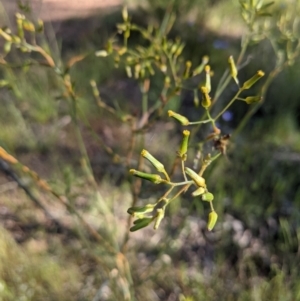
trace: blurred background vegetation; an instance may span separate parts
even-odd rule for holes
[[[95,181],[91,177],[81,153],[76,131],[72,125],[72,114],[59,78],[47,67],[29,63],[29,54],[13,50],[8,55],[14,67],[10,68],[1,63],[0,74],[1,95],[0,126],[0,146],[48,182],[59,195],[64,195],[69,203],[57,202],[55,196],[40,189],[29,175],[1,160],[0,187],[0,300],[166,300],[170,301],[199,300],[300,300],[300,279],[298,269],[300,262],[300,63],[297,58],[279,73],[270,84],[262,104],[248,106],[236,103],[218,123],[223,133],[233,134],[226,156],[209,168],[206,177],[215,196],[215,206],[220,218],[214,232],[206,232],[207,209],[200,201],[187,196],[172,203],[158,231],[148,228],[130,234],[127,244],[127,209],[132,203],[131,179],[126,165],[119,164],[118,157],[126,156],[129,146],[129,126],[97,106],[90,83],[91,79],[96,82],[104,102],[123,114],[138,114],[142,95],[138,82],[127,76],[124,68],[116,68],[112,57],[94,57],[95,50],[102,50],[122,20],[121,3],[116,8],[85,18],[45,23],[45,35],[39,39],[59,64],[86,55],[69,70],[76,92],[80,129]],[[241,41],[247,30],[242,18],[238,1],[228,0],[198,0],[180,1],[151,0],[128,2],[133,23],[146,27],[150,24],[160,25],[167,13],[174,12],[176,17],[170,38],[180,37],[186,44],[183,55],[197,65],[208,54],[213,71],[212,88],[216,87],[225,69],[230,55],[237,56],[241,48]],[[145,135],[145,146],[170,168],[181,136],[180,128],[163,115]],[[260,69],[269,74],[278,62],[278,53],[269,39],[250,44],[245,55],[245,63],[240,72],[241,83]],[[193,120],[200,117],[193,100],[193,93],[185,92],[173,99],[168,108],[180,111]],[[283,11],[291,17],[299,8],[299,1],[281,1],[277,0],[270,11],[275,16]],[[158,191],[145,185],[140,196],[139,205],[156,198]],[[156,99],[160,93],[162,77],[154,75],[149,96]],[[220,102],[224,104],[237,92],[233,80],[222,95]],[[128,44],[133,47],[142,43],[140,36],[132,34]],[[99,234],[93,236],[83,228],[82,218]],[[134,151],[129,165],[136,165],[140,151],[138,145]],[[294,17],[293,26],[300,32],[299,17]],[[244,124],[242,119],[252,109],[253,116]],[[3,19],[13,24],[14,17],[6,16],[3,10]],[[209,133],[204,131],[197,136],[200,141]],[[283,39],[277,47],[286,45]],[[279,33],[272,32],[273,38]]]

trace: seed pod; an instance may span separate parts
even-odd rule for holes
[[[245,82],[244,83],[242,89],[248,89],[252,87],[259,79],[265,75],[265,73],[261,70],[259,70],[254,76]]]
[[[215,211],[211,211],[209,215],[208,222],[208,226],[207,226],[209,231],[211,231],[214,227],[217,221],[218,216],[216,212]]]

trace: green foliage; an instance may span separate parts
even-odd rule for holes
[[[297,15],[298,5],[292,10],[272,2],[240,1],[241,16],[248,30],[243,37],[239,54],[230,51],[216,60],[207,53],[196,58],[187,56],[189,47],[185,38],[174,35],[173,28],[177,11],[190,11],[196,1],[173,1],[173,10],[169,7],[160,25],[150,23],[147,27],[135,23],[125,7],[115,32],[102,48],[66,59],[55,56],[43,38],[43,21],[32,21],[28,14],[16,14],[16,31],[5,28],[0,29],[0,34],[4,42],[1,58],[2,71],[0,84],[7,111],[0,113],[2,124],[0,156],[2,161],[9,165],[18,184],[61,231],[67,231],[73,240],[70,254],[63,245],[60,251],[68,254],[83,270],[90,269],[94,283],[86,286],[78,300],[147,300],[159,299],[200,300],[266,300],[296,300],[300,294],[293,269],[280,271],[280,267],[292,267],[296,257],[291,252],[299,247],[299,225],[291,223],[288,218],[276,218],[282,197],[299,199],[299,187],[291,173],[291,162],[277,156],[272,147],[277,146],[289,145],[297,150],[297,124],[284,121],[284,127],[273,125],[274,140],[259,121],[247,134],[238,135],[266,100],[269,89],[275,78],[295,63],[300,49]],[[66,276],[58,265],[49,260],[26,265],[17,250],[13,255],[21,258],[9,269],[1,264],[0,292],[5,300],[18,300],[25,283],[39,280],[30,291],[36,300],[47,298],[43,287],[49,287],[49,300],[67,300],[78,288],[79,272],[74,270],[74,278]],[[47,155],[47,151],[56,155],[63,150],[68,153],[49,168],[40,169],[44,159],[36,165],[27,162],[18,148],[25,147],[37,160],[37,149]],[[110,81],[112,77],[138,89],[138,97],[117,96],[116,89],[105,90],[104,81]],[[275,54],[274,59],[264,64],[256,57],[249,58],[256,44],[269,43]],[[222,118],[227,111],[242,110],[230,136]],[[186,94],[193,97],[192,114],[182,104]],[[117,174],[122,187],[115,187],[109,174]],[[162,223],[163,227],[156,234],[145,228],[152,223],[155,231]],[[55,175],[47,183],[34,169],[48,178],[53,171]],[[283,194],[289,185],[296,191],[294,195]],[[100,182],[96,167],[99,161],[103,164],[99,175],[104,181]],[[20,281],[14,270],[24,266]],[[262,241],[275,239],[276,234],[279,240],[265,246]],[[6,250],[2,261],[13,262]],[[233,152],[227,153],[229,141],[233,141]],[[157,1],[152,6],[164,7],[164,1]],[[60,283],[69,283],[66,294]],[[277,165],[288,175],[278,174]],[[208,6],[208,1],[200,1],[201,7]],[[270,228],[270,234],[265,235],[266,223]],[[271,237],[274,223],[277,232]],[[124,215],[126,209],[129,215],[126,221]],[[299,218],[294,211],[293,221]],[[11,282],[14,290],[7,289]],[[137,233],[129,236],[129,230]],[[243,72],[247,65],[250,71]],[[56,255],[60,250],[51,250]],[[276,156],[272,162],[270,154]],[[281,256],[289,252],[290,256]]]

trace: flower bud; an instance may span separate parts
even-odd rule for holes
[[[16,13],[16,18],[17,28],[18,36],[22,39],[24,38],[23,23],[23,22],[25,18],[25,16],[20,14],[21,13]]]
[[[183,133],[183,137],[179,152],[178,153],[181,158],[184,158],[184,162],[186,159],[186,155],[188,147],[188,140],[190,135],[190,131],[186,130],[184,130]]]
[[[39,20],[38,18],[37,23],[36,31],[39,33],[43,32],[44,28],[44,23],[40,18]]]
[[[208,222],[208,226],[207,226],[209,231],[211,231],[214,227],[217,221],[218,216],[216,212],[215,211],[211,211],[209,215]]]
[[[155,167],[157,171],[162,172],[166,171],[165,170],[164,165],[160,162],[147,151],[148,150],[143,149],[141,153],[141,155],[145,158]]]
[[[228,60],[230,69],[230,73],[232,77],[237,84],[238,86],[239,82],[237,76],[238,75],[238,71],[234,61],[233,56],[230,56]]]
[[[145,227],[149,225],[153,220],[153,218],[151,217],[147,218],[145,218],[139,219],[135,221],[134,222],[134,226],[130,228],[130,231],[133,232]]]
[[[260,96],[249,96],[245,98],[245,102],[248,104],[250,104],[258,102],[263,98]]]
[[[187,167],[185,167],[185,171],[188,176],[194,181],[197,186],[202,187],[206,187],[205,180],[203,177],[199,176],[196,172],[191,169]]]
[[[164,86],[165,88],[169,88],[170,86],[171,80],[169,76],[166,76],[164,80]]]
[[[3,48],[5,53],[9,53],[11,49],[12,43],[7,41],[7,42],[4,43],[4,47]]]
[[[124,6],[122,10],[122,16],[124,21],[126,22],[128,19],[128,11],[126,6]]]
[[[194,102],[195,107],[198,107],[199,105],[199,101],[198,92],[195,88],[194,93],[194,100],[193,98]]]
[[[201,187],[200,187],[192,193],[192,196],[195,196],[193,197],[201,195],[205,192],[205,188]]]
[[[202,96],[202,100],[201,105],[205,108],[207,109],[208,108],[211,106],[211,99],[208,93],[207,87],[203,86],[201,88]]]
[[[124,33],[124,36],[127,40],[130,36],[130,29],[128,26],[126,30]]]
[[[118,54],[121,56],[125,54],[127,52],[127,48],[125,47],[123,47],[118,50]]]
[[[6,41],[11,42],[12,40],[12,39],[11,35],[7,33],[2,29],[0,27],[0,34]]]
[[[184,42],[183,44],[182,42],[178,47],[174,55],[176,57],[178,57],[182,52],[185,46]]]
[[[159,184],[163,182],[163,180],[159,175],[155,174],[150,174],[142,172],[132,169],[129,172],[133,175],[137,177],[142,178],[146,180],[150,181],[156,184]]]
[[[214,197],[214,195],[212,193],[208,192],[204,193],[202,196],[202,200],[205,201],[209,202],[213,201]]]
[[[21,43],[21,41],[20,37],[16,35],[14,35],[10,36],[12,37],[12,43],[19,44]]]
[[[105,50],[100,50],[95,52],[95,56],[100,57],[104,57],[108,56],[108,52]]]
[[[146,206],[140,207],[130,207],[127,211],[127,213],[135,217],[139,216],[144,217],[145,214],[151,212],[152,212],[155,206],[154,204],[147,204]]]
[[[132,71],[130,66],[126,66],[125,68],[127,76],[129,77],[127,78],[131,78],[132,76]]]
[[[169,117],[172,117],[177,120],[183,125],[189,125],[189,121],[186,117],[174,112],[175,111],[169,110],[168,113]]]
[[[209,57],[207,56],[203,56],[202,61],[200,65],[194,69],[193,74],[193,76],[200,74],[203,70],[205,65],[209,62]]]
[[[134,75],[135,79],[138,79],[140,75],[141,67],[141,65],[140,64],[136,64],[134,67]]]
[[[185,63],[186,66],[183,78],[186,79],[189,77],[190,73],[190,69],[192,65],[191,61],[186,61],[186,65]]]
[[[206,76],[205,87],[207,88],[207,92],[210,93],[211,89],[211,77],[210,73],[211,69],[209,65],[206,65],[205,68]]]
[[[161,208],[157,209],[157,215],[155,220],[154,227],[155,230],[158,229],[159,226],[163,218],[164,218],[165,212],[164,208]]]
[[[167,65],[165,64],[160,64],[159,67],[160,65],[160,70],[164,73],[168,72],[167,71]]]
[[[148,71],[151,76],[155,75],[155,70],[154,70],[150,61],[147,61],[145,64],[146,67]]]
[[[22,25],[24,30],[31,32],[35,32],[35,27],[33,23],[26,19],[24,19]]]
[[[248,89],[252,87],[259,79],[265,75],[265,73],[263,71],[259,70],[254,76],[245,82],[244,83],[242,89]]]

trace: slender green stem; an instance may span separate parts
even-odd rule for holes
[[[241,93],[243,90],[241,87],[236,94],[230,101],[223,109],[214,119],[214,121],[215,121],[224,114],[224,111],[225,113],[228,109],[235,101]]]
[[[210,160],[210,163],[217,159],[222,153],[220,151],[218,154],[211,158],[210,158],[209,162]]]
[[[193,184],[191,183],[189,184],[187,184],[182,187],[169,201],[169,203],[177,198],[183,193],[188,190],[188,188]]]
[[[167,196],[171,193],[175,186],[171,186],[169,190],[167,191],[166,192],[161,198],[160,196],[160,200],[159,198],[158,202],[166,198],[167,198]]]
[[[184,163],[184,162],[182,159],[181,162],[182,172],[184,179],[186,183],[187,179],[184,168],[185,168]]]
[[[174,183],[172,182],[167,183],[170,185],[174,187],[181,186],[188,184],[192,184],[195,182],[191,180],[192,181],[187,180],[183,182]]]
[[[225,89],[229,83],[231,79],[231,77],[232,76],[228,75],[221,86],[220,87],[215,93],[214,97],[213,98],[213,105],[216,102]]]
[[[211,122],[211,120],[209,119],[205,120],[202,120],[193,122],[189,122],[189,125],[197,125]]]
[[[170,178],[167,172],[164,170],[162,173],[165,175],[166,179],[166,180],[170,182]]]
[[[241,51],[237,60],[237,65],[238,67],[241,63],[243,59],[249,44],[250,38],[249,39],[249,34],[248,34],[243,42]]]
[[[209,110],[210,109],[206,109],[206,113],[208,118],[211,122],[214,128],[215,128],[215,121],[211,116]]]
[[[219,91],[228,77],[230,78],[231,76],[229,75],[229,71],[230,70],[226,69],[217,85],[214,96],[213,97],[213,102],[215,102],[218,98],[219,96],[222,92],[219,93]],[[225,87],[221,90],[223,91],[223,90]]]

